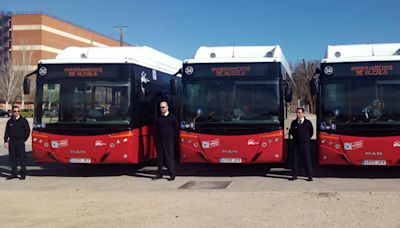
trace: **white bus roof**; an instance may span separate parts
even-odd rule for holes
[[[400,43],[388,43],[384,44],[365,44],[343,45],[328,45],[325,58],[320,61],[323,63],[330,63],[351,62],[374,61],[400,61]]]
[[[109,63],[132,63],[170,74],[175,74],[183,66],[181,61],[161,52],[146,46],[142,46],[140,47],[69,47],[67,48],[57,55],[55,59],[40,60],[39,63],[46,64],[72,64],[76,63],[85,64],[95,64],[100,63],[104,64]]]
[[[289,75],[291,75],[291,71],[288,63],[285,58],[283,53],[279,45],[273,46],[234,46],[212,47],[207,47],[203,46],[198,49],[193,59],[184,60],[184,63],[188,64],[205,63],[232,63],[255,62],[281,62],[284,68],[285,68]]]

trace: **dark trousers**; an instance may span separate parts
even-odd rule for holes
[[[18,161],[19,161],[21,168],[20,173],[21,177],[26,175],[26,159],[25,146],[24,142],[9,142],[9,156],[11,168],[11,174],[12,176],[16,176],[18,172],[17,171],[17,167]]]
[[[307,177],[312,177],[312,171],[311,154],[311,150],[310,143],[304,143],[300,144],[296,144],[294,145],[295,147],[293,152],[292,169],[292,173],[293,177],[297,177],[298,172],[299,158],[300,156],[303,163],[306,173]]]
[[[164,165],[167,167],[170,177],[175,177],[176,174],[175,169],[174,147],[175,141],[174,139],[165,139],[161,140],[158,140],[157,145],[157,152],[158,176],[162,176],[163,166]]]

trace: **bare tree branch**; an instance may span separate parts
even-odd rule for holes
[[[10,103],[14,103],[16,99],[19,94],[20,90],[21,81],[20,81],[16,71],[14,69],[10,60],[4,59],[2,59],[0,63],[0,95],[4,100],[6,104],[6,109],[10,109],[9,105]]]
[[[31,62],[33,53],[29,50],[18,50],[20,51],[14,52],[11,59],[0,59],[0,98],[3,99],[6,104],[6,109],[10,109],[9,104],[15,103],[16,101],[20,101],[22,104],[22,108],[24,108],[25,98],[23,92],[23,77],[31,71]],[[30,99],[33,99],[32,94]]]
[[[310,61],[306,61],[303,59],[302,61],[297,63],[294,67],[292,71],[293,73],[293,78],[296,85],[294,88],[295,88],[295,94],[297,94],[297,98],[301,100],[305,105],[309,105],[310,109],[310,112],[315,113],[315,110],[313,98],[311,95],[310,90],[309,83],[313,76],[315,72],[315,70],[318,66],[319,65],[318,61],[314,60]]]

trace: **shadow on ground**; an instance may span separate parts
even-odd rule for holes
[[[152,178],[156,173],[156,162],[153,161],[138,165],[126,164],[113,164],[91,165],[68,164],[50,163],[34,163],[31,152],[27,152],[27,167],[29,176],[50,176],[73,177],[121,176],[132,176],[144,178]],[[193,176],[216,177],[259,176],[257,177],[277,178],[288,179],[291,174],[287,164],[252,164],[248,165],[242,164],[192,164],[188,163],[180,164],[176,162],[177,176]],[[314,176],[324,178],[324,177],[343,178],[400,178],[400,171],[399,167],[363,167],[341,166],[318,166],[314,160]],[[0,155],[0,177],[7,177],[10,171],[8,155]]]

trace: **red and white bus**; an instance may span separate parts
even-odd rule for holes
[[[159,101],[167,99],[172,103],[172,95],[175,91],[177,82],[174,75],[181,68],[182,62],[150,47],[137,47],[78,48],[72,47],[65,49],[54,59],[40,61],[35,72],[36,77],[35,115],[32,136],[33,157],[36,162],[85,163],[139,163],[156,157],[153,135],[152,125],[159,112]],[[24,90],[28,89],[27,79],[24,84]]]
[[[321,61],[321,69],[319,81],[319,88],[314,90],[318,92],[318,123],[319,127],[318,134],[319,164],[353,165],[358,166],[365,165],[388,166],[398,166],[400,161],[400,44],[361,44],[359,45],[346,45],[328,46],[325,59]]]
[[[291,102],[291,90],[289,84],[291,73],[280,46],[271,46],[200,47],[194,58],[184,61],[182,81],[183,87],[180,140],[180,161],[184,163],[188,162],[201,163],[275,163],[284,162],[285,158],[284,147],[284,126],[286,102]]]

